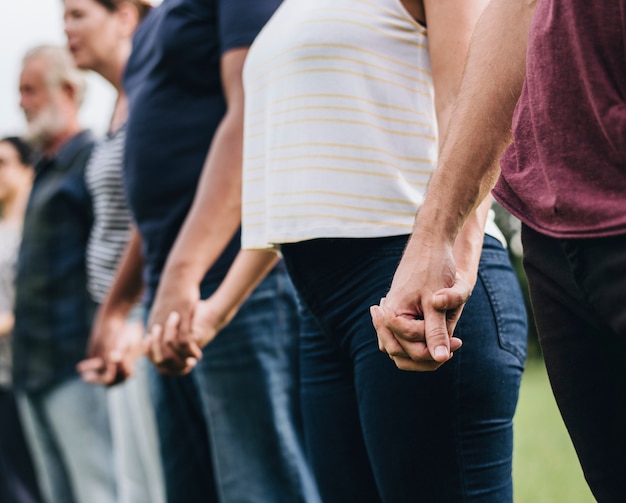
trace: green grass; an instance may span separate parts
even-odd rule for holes
[[[528,362],[522,382],[519,401],[515,421],[515,440],[513,470],[515,503],[595,503],[594,499],[586,484],[573,447],[559,413],[550,388],[543,363],[540,358],[532,358]]]

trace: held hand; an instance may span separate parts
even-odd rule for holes
[[[173,311],[168,317],[164,326],[157,323],[153,324],[151,329],[144,341],[144,352],[156,367],[159,372],[164,375],[184,375],[190,372],[195,366],[201,354],[199,349],[199,357],[190,356],[185,356],[173,350],[170,344],[165,341],[177,338],[181,329],[180,316],[177,312]]]
[[[381,306],[374,306],[371,310],[379,341],[379,347],[393,358],[399,368],[410,370],[435,370],[452,357],[452,352],[460,347],[461,341],[452,336],[463,307],[471,292],[469,284],[457,273],[451,247],[436,248],[419,242],[410,243],[396,272],[390,291]]]
[[[141,323],[126,323],[122,317],[106,316],[99,313],[92,332],[88,353],[88,357],[77,365],[77,370],[85,381],[90,383],[111,386],[122,382],[132,375],[135,363],[141,354],[141,342],[143,327]]]
[[[385,299],[381,299],[380,306],[371,306],[370,311],[377,334],[379,348],[381,352],[387,353],[399,369],[411,371],[432,371],[440,367],[443,363],[433,359],[426,342],[424,320],[414,319],[403,316],[397,316],[393,311],[385,307]],[[449,339],[449,356],[445,361],[451,358],[454,352],[461,347],[462,343],[460,339],[453,337]],[[397,334],[404,334],[405,340],[398,339]]]
[[[159,324],[153,325],[153,329],[146,343],[146,352],[162,373],[170,375],[183,375],[189,373],[195,366],[202,353],[190,355],[183,360],[180,353],[172,354],[172,345],[170,341],[178,340],[180,328],[180,316],[175,312],[171,312],[163,329]],[[204,301],[199,301],[194,313],[190,335],[191,342],[197,347],[198,351],[214,339],[220,329],[225,325],[226,321],[212,305],[211,299]]]
[[[233,317],[227,313],[223,313],[215,304],[213,296],[206,300],[198,302],[195,312],[192,324],[192,328],[193,338],[201,349],[208,344],[215,338],[218,333],[230,320]]]
[[[191,369],[188,362],[194,362],[201,358],[202,354],[200,349],[193,339],[191,331],[191,322],[196,304],[199,298],[199,291],[197,285],[182,285],[171,278],[173,274],[165,274],[161,280],[151,312],[149,324],[150,330],[144,345],[145,353],[161,373],[167,375],[178,375],[182,373],[188,373]]]
[[[445,312],[446,316],[446,323],[448,334],[452,336],[462,313],[464,307],[470,297],[472,292],[472,288],[468,282],[464,279],[462,275],[457,272],[455,276],[455,283],[449,288],[444,288],[438,291],[433,295],[432,302],[433,309],[441,312]]]

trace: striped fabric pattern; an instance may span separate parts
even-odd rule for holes
[[[87,248],[88,290],[94,301],[102,303],[113,281],[116,268],[130,236],[131,218],[123,188],[122,167],[126,130],[125,125],[114,133],[105,137],[95,148],[86,169],[86,183],[93,201],[94,221]]]
[[[437,155],[437,137],[433,90],[426,31],[410,17],[399,0],[286,0],[253,44],[243,70],[246,95],[242,239],[244,248],[266,248],[277,244],[324,237],[378,237],[411,233],[415,212],[421,203]]]

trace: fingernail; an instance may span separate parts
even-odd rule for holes
[[[436,348],[435,349],[435,356],[436,360],[441,361],[442,361],[449,358],[449,350],[444,346],[440,346]]]

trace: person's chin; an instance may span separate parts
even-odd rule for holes
[[[85,52],[78,49],[76,49],[71,51],[75,64],[79,69],[84,70],[91,70],[93,66],[90,58],[86,57]]]
[[[44,149],[61,133],[61,124],[45,124],[35,121],[30,123],[26,133],[24,136],[25,141],[26,141],[36,148],[40,149]]]
[[[78,56],[74,56],[74,60],[77,67],[78,68],[82,70],[91,70],[92,66],[89,60],[88,62],[86,58]]]

